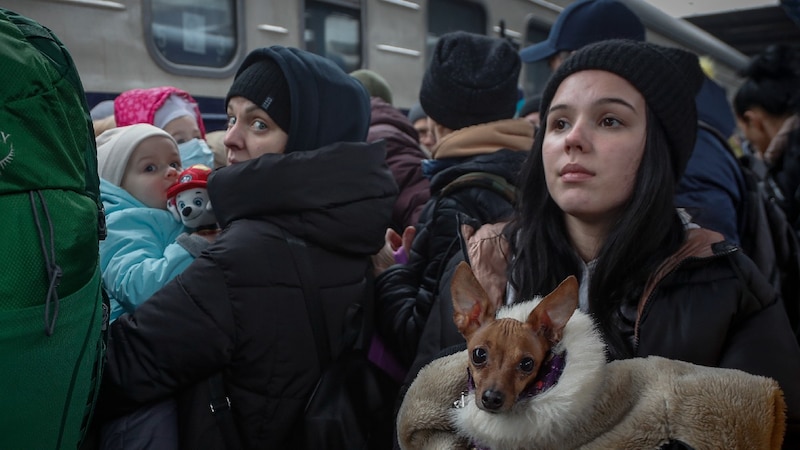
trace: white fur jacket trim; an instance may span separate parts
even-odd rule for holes
[[[467,449],[470,442],[496,450],[533,449],[629,449],[656,448],[671,440],[681,441],[696,449],[780,449],[785,429],[785,405],[782,392],[774,380],[731,369],[710,368],[658,357],[638,358],[606,363],[603,343],[589,316],[577,310],[564,328],[563,339],[553,351],[567,351],[566,362],[562,376],[555,386],[528,400],[520,401],[510,412],[502,414],[487,413],[475,406],[474,393],[468,394],[463,408],[454,408],[453,404],[466,388],[468,356],[466,351],[438,359],[422,369],[408,391],[398,413],[397,424],[399,442],[402,449]],[[538,300],[510,306],[498,312],[498,317],[511,317],[524,321]]]

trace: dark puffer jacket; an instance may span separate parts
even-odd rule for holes
[[[397,189],[386,163],[382,143],[365,144],[369,112],[368,96],[361,85],[325,59],[292,48],[260,49],[254,57],[274,57],[286,73],[292,100],[292,126],[286,154],[269,154],[215,171],[208,181],[209,194],[222,230],[216,241],[181,274],[145,302],[134,314],[121,316],[110,328],[102,397],[104,405],[121,410],[172,396],[178,397],[181,448],[225,449],[225,439],[209,409],[209,377],[222,372],[225,392],[230,398],[233,417],[245,449],[296,448],[302,433],[295,428],[321,371],[299,277],[286,240],[276,226],[306,241],[312,270],[319,288],[332,350],[342,341],[342,324],[349,306],[364,299],[371,256],[382,247]],[[348,114],[341,114],[341,104],[348,104]]]
[[[491,173],[503,177],[511,184],[516,184],[516,173],[529,153],[509,150],[500,150],[493,153],[478,155],[438,172],[433,178],[431,184],[432,197],[422,213],[413,244],[408,264],[392,266],[376,279],[378,320],[379,330],[389,346],[406,365],[410,365],[415,357],[420,337],[436,297],[439,278],[446,262],[459,250],[457,231],[457,217],[459,213],[466,214],[482,224],[499,221],[513,214],[513,206],[509,200],[496,191],[482,187],[468,187],[443,197],[438,194],[449,183],[462,175],[478,171]]]
[[[800,441],[800,372],[800,349],[794,337],[780,299],[752,261],[739,248],[720,240],[720,235],[701,229],[691,230],[685,245],[662,268],[645,291],[645,299],[621,312],[637,330],[620,329],[624,337],[635,334],[634,353],[636,357],[659,356],[711,367],[731,368],[775,379],[783,390],[787,408],[788,427],[784,448],[796,448]],[[495,286],[494,282],[505,280],[505,267],[489,254],[500,255],[508,252],[493,251],[488,245],[469,261],[475,274],[483,274],[479,280],[484,288],[500,291],[505,286]],[[440,302],[452,303],[449,287],[456,265],[465,258],[459,253],[450,262],[441,282]],[[442,322],[443,334],[450,337],[441,345],[458,345],[462,350],[464,342],[451,320]]]
[[[363,298],[370,256],[381,248],[396,189],[379,148],[368,148],[367,144],[340,144],[317,151],[267,156],[219,170],[213,176],[209,185],[213,205],[245,186],[255,193],[250,204],[240,204],[234,209],[223,209],[220,219],[225,228],[217,240],[179,276],[144,303],[133,315],[123,315],[111,326],[105,382],[106,402],[117,406],[142,404],[180,392],[181,448],[224,448],[215,420],[208,410],[208,377],[221,371],[233,406],[233,414],[246,448],[291,448],[292,429],[299,417],[320,373],[312,334],[300,282],[288,245],[270,222],[307,241],[313,270],[321,291],[332,349],[337,349],[347,306]]]

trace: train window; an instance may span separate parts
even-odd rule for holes
[[[551,72],[546,60],[537,62],[524,64],[523,89],[527,97],[540,94],[550,76]],[[549,33],[550,25],[544,22],[540,22],[536,18],[532,18],[527,22],[525,37],[525,42],[529,45],[543,41],[547,39]]]
[[[430,61],[437,41],[440,36],[449,32],[460,30],[485,35],[487,31],[487,14],[483,6],[479,3],[461,0],[429,0],[428,5],[428,32],[426,42],[427,60]]]
[[[239,20],[236,10],[241,10],[240,0],[207,0],[200,2],[193,0],[144,0],[143,27],[149,51],[156,61],[166,70],[173,73],[215,76],[227,76],[233,70],[241,37],[237,27]]]
[[[307,1],[305,13],[305,30],[304,37],[306,50],[332,60],[346,72],[351,72],[360,68],[362,64],[362,51],[360,9],[357,1],[352,6],[339,2]]]

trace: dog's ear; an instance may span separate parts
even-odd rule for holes
[[[451,284],[451,293],[454,310],[454,322],[461,334],[468,340],[471,335],[484,324],[494,320],[497,307],[490,301],[489,297],[474,275],[469,265],[465,262],[460,262],[456,269]]]
[[[542,333],[553,345],[561,340],[564,327],[574,312],[578,305],[578,283],[575,276],[569,276],[552,292],[545,297],[529,315],[527,322],[533,329],[536,332]]]

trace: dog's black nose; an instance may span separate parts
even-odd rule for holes
[[[186,217],[187,217],[191,214],[192,210],[192,208],[190,207],[186,207],[181,211],[183,216]]]
[[[504,397],[503,393],[498,391],[492,390],[485,390],[482,396],[482,403],[484,407],[488,410],[497,410],[503,405],[504,401]]]

